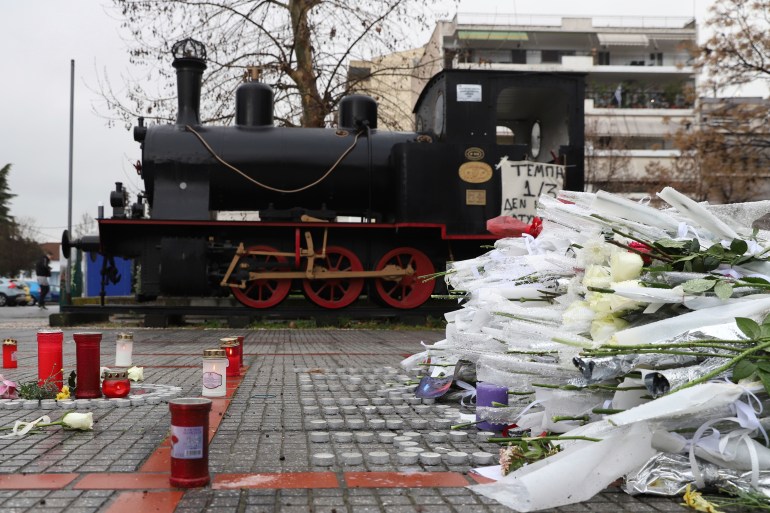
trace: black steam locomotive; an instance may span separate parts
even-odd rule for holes
[[[188,39],[173,46],[178,85],[178,115],[175,125],[145,126],[141,117],[133,135],[143,148],[140,172],[146,190],[133,204],[119,182],[110,197],[112,216],[98,219],[99,236],[72,241],[64,234],[65,253],[72,247],[133,259],[137,268],[135,288],[140,299],[168,296],[205,296],[233,294],[245,306],[262,309],[276,306],[293,290],[301,289],[310,301],[327,309],[344,308],[365,293],[394,308],[409,309],[422,305],[442,282],[419,278],[443,270],[447,261],[472,258],[497,237],[486,230],[486,221],[529,199],[530,217],[537,195],[561,187],[580,191],[583,185],[583,114],[584,80],[582,75],[486,70],[446,70],[431,78],[415,105],[417,132],[378,131],[377,104],[372,98],[355,94],[340,101],[337,128],[293,128],[273,126],[273,98],[270,86],[250,81],[237,88],[234,126],[202,126],[199,120],[201,77],[206,67],[204,45]],[[527,189],[517,192],[504,191],[502,172],[507,162],[529,162],[535,165],[515,167],[514,182]],[[556,167],[561,170],[558,184],[542,180]]]

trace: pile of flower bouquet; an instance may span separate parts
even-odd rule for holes
[[[498,481],[473,489],[519,511],[534,511],[586,500],[622,476],[627,493],[681,494],[690,488],[721,490],[762,503],[762,497],[770,495],[770,457],[765,410],[770,385],[770,232],[751,227],[755,220],[770,212],[770,201],[716,206],[697,203],[668,187],[657,195],[667,206],[659,209],[606,193],[561,192],[559,198],[541,197],[538,214],[542,219],[542,232],[535,238],[530,235],[499,240],[491,251],[477,258],[450,264],[445,278],[451,289],[463,297],[462,308],[447,315],[446,338],[403,362],[404,368],[424,368],[432,376],[451,375],[455,367],[475,365],[476,380],[507,388],[509,401],[476,407],[476,419],[507,427],[502,438],[501,466],[478,470]]]

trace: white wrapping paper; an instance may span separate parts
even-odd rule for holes
[[[576,503],[590,499],[619,477],[638,469],[657,453],[651,446],[651,433],[646,423],[641,422],[633,425],[617,429],[613,434],[600,442],[580,442],[557,454],[530,465],[525,466],[494,483],[469,487],[477,493],[496,500],[502,504],[520,512],[531,512]]]

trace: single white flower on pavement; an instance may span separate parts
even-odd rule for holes
[[[71,429],[84,430],[93,430],[93,412],[84,413],[70,412],[64,415],[59,421],[63,427]]]
[[[143,376],[143,367],[132,366],[134,367],[129,368],[127,372],[128,378],[129,380],[137,382],[139,381],[143,381],[144,377]]]

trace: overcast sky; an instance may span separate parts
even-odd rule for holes
[[[10,188],[17,196],[12,203],[11,213],[19,219],[31,221],[36,227],[41,241],[57,241],[67,224],[68,200],[68,163],[70,84],[70,60],[75,59],[74,165],[72,221],[76,226],[85,212],[95,217],[98,203],[102,201],[109,216],[109,193],[117,180],[126,183],[132,191],[142,187],[131,164],[140,158],[139,146],[122,126],[107,128],[105,120],[95,113],[95,107],[99,102],[97,74],[106,72],[115,88],[120,88],[120,77],[131,73],[118,21],[110,9],[111,3],[103,0],[0,0],[0,45],[3,49],[0,85],[0,166],[11,163]],[[498,0],[461,0],[459,12],[513,13],[522,14],[688,16],[696,14],[700,21],[709,0],[646,0],[642,2],[599,0]]]

